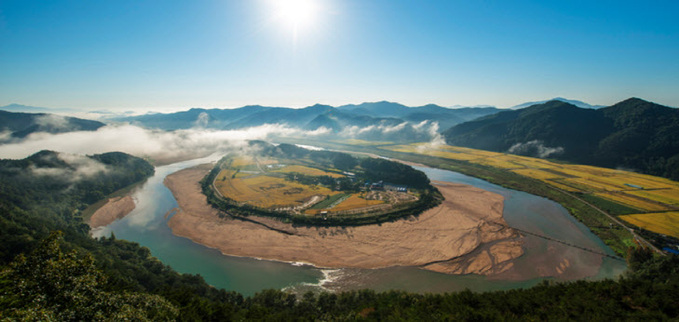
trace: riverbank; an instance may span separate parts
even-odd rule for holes
[[[217,249],[227,255],[259,258],[280,261],[310,263],[319,267],[346,268],[379,268],[397,266],[415,266],[442,273],[495,275],[504,272],[512,267],[512,260],[522,255],[522,239],[517,232],[507,227],[502,216],[503,196],[466,185],[437,182],[437,186],[446,200],[441,205],[425,212],[416,219],[404,220],[376,225],[344,228],[296,227],[268,218],[250,217],[246,220],[230,218],[220,218],[217,210],[208,205],[198,182],[212,169],[209,164],[179,171],[166,177],[164,183],[171,190],[177,201],[179,210],[168,222],[174,234],[188,238],[197,243]]]

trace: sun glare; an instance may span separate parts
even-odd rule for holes
[[[282,22],[291,27],[296,31],[303,28],[308,27],[313,24],[318,11],[317,2],[314,0],[275,0],[274,3],[276,7],[277,16]]]

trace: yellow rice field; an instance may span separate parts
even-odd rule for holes
[[[298,165],[289,165],[282,168],[274,170],[273,172],[290,173],[294,172],[306,175],[317,176],[329,176],[335,178],[343,177],[345,176],[337,173],[329,172],[314,168]]]
[[[607,193],[595,193],[594,195],[599,197],[623,204],[624,205],[641,210],[641,211],[652,212],[658,211],[669,210],[669,208],[660,204],[654,203],[653,201],[645,199],[630,195],[626,193],[618,192],[609,192]]]
[[[408,145],[398,145],[379,148],[403,152],[414,153],[462,161],[506,169],[521,175],[540,180],[561,189],[573,192],[591,193],[606,199],[639,209],[641,211],[653,212],[667,210],[679,209],[679,183],[666,179],[627,171],[603,168],[585,165],[561,164],[542,159],[452,146],[441,145],[434,147],[427,143],[417,143]]]
[[[305,201],[303,200],[315,195],[326,195],[335,194],[331,190],[324,187],[303,185],[298,183],[287,181],[282,178],[272,177],[264,175],[260,175],[243,179],[239,178],[215,181],[215,186],[222,195],[238,202],[245,202],[258,207],[267,208],[281,206],[299,206]]]
[[[364,199],[358,194],[352,194],[351,196],[330,210],[335,211],[341,211],[354,209],[376,205],[385,203],[384,201],[378,200],[368,200]]]
[[[514,169],[516,170],[512,170],[512,172],[522,175],[537,179],[544,180],[556,179],[561,178],[561,177],[553,173],[545,171],[538,169]]]
[[[621,216],[620,218],[634,225],[650,231],[674,237],[679,239],[679,212],[665,212],[661,213],[656,213],[638,214]]]

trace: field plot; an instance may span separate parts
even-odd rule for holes
[[[304,185],[297,183],[284,180],[286,179],[262,175],[242,179],[240,178],[228,179],[223,181],[215,180],[215,186],[222,195],[238,202],[245,202],[258,207],[265,208],[291,206],[298,206],[303,204],[305,200],[315,195],[324,195],[334,194],[331,190],[324,187]]]
[[[536,158],[443,145],[434,147],[426,143],[415,143],[417,144],[388,146],[380,148],[401,152],[415,153],[485,165],[497,168],[507,169],[518,174],[545,182],[555,187],[566,191],[590,194],[637,209],[641,212],[655,212],[679,209],[679,183],[667,179],[626,171],[583,165],[562,164]]]
[[[335,178],[345,177],[344,175],[332,172],[329,172],[314,168],[304,166],[300,165],[290,165],[274,170],[271,172],[290,173],[298,173],[306,175],[315,176],[329,176]]]
[[[620,218],[636,226],[654,232],[677,238],[679,238],[679,212],[666,212],[662,213],[655,213],[639,214],[620,216]]]
[[[354,209],[367,207],[375,205],[384,204],[385,202],[381,200],[368,200],[364,199],[361,195],[357,194],[352,194],[351,196],[332,208],[332,211],[341,211],[350,210]]]
[[[518,174],[542,180],[547,180],[563,178],[561,176],[557,175],[554,173],[538,169],[516,169],[511,171],[514,172]]]

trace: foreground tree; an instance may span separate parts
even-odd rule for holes
[[[63,237],[61,232],[54,232],[47,238],[28,256],[20,255],[5,269],[0,274],[0,317],[15,320],[87,320],[91,321],[114,320],[174,320],[179,312],[166,300],[159,296],[147,294],[110,292],[106,288],[106,276],[96,268],[93,257],[89,254],[80,255],[77,251],[63,252],[60,246]]]

